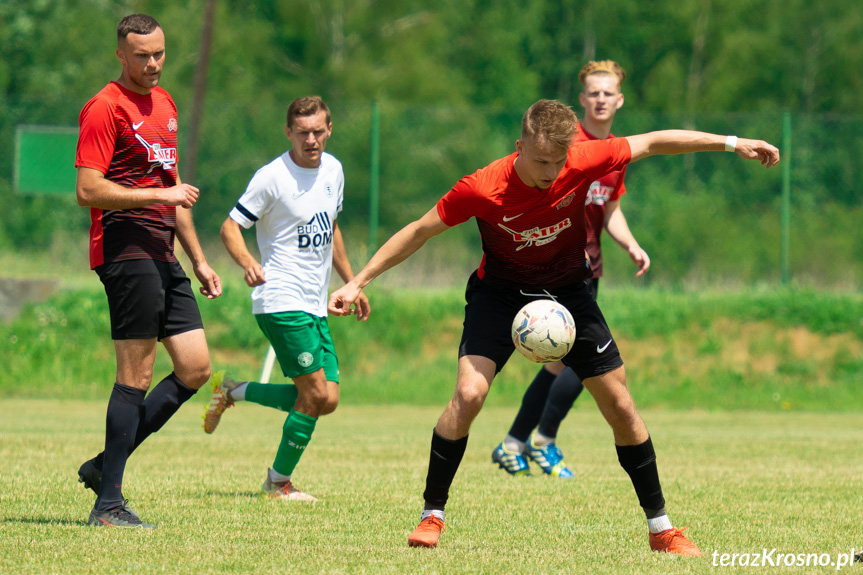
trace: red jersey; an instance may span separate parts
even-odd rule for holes
[[[519,178],[514,168],[516,153],[496,161],[473,174],[462,178],[437,204],[438,213],[445,224],[452,227],[475,216],[480,233],[484,254],[478,270],[478,276],[497,286],[515,288],[552,288],[581,281],[592,276],[585,257],[586,234],[585,219],[585,202],[590,184],[605,174],[623,169],[631,159],[631,151],[625,138],[574,143],[569,149],[566,163],[551,187],[544,190],[528,186]]]
[[[129,188],[170,187],[177,183],[177,108],[170,95],[162,88],[154,87],[150,94],[142,95],[126,89],[112,81],[84,106],[79,117],[80,131],[76,156],[76,167],[91,168],[103,173],[108,180]],[[176,207],[153,204],[141,208],[118,210],[91,208],[90,247],[90,269],[109,262],[137,259],[150,259],[168,262],[176,261],[173,251],[176,222]]]
[[[605,216],[605,206],[607,202],[616,201],[626,193],[624,182],[626,168],[606,174],[595,181],[591,184],[585,201],[585,210],[587,234],[586,252],[589,259],[592,276],[597,279],[602,276],[603,266],[600,237],[604,228]],[[586,131],[579,122],[579,129],[575,142],[581,142],[598,139]],[[609,134],[608,139],[614,138],[614,134]]]

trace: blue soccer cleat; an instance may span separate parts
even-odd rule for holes
[[[574,473],[568,467],[563,460],[563,455],[560,449],[552,442],[540,447],[536,446],[531,438],[527,445],[527,454],[529,458],[539,465],[545,474],[561,478],[570,478],[574,477]]]
[[[500,468],[505,469],[510,475],[517,476],[530,476],[531,474],[527,460],[523,454],[508,451],[502,442],[492,451],[492,462],[498,464]]]

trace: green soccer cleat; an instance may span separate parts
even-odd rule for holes
[[[230,399],[229,394],[232,390],[246,382],[239,382],[234,380],[223,370],[212,374],[211,384],[213,390],[210,402],[205,412],[202,417],[204,421],[203,426],[205,433],[212,434],[220,422],[221,417],[225,410],[235,405],[234,401]]]

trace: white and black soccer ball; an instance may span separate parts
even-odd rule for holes
[[[523,355],[530,360],[537,363],[549,363],[562,359],[571,349],[575,341],[576,331],[574,322],[570,313],[565,307],[550,299],[542,299],[532,301],[526,305],[517,313],[512,325],[512,338],[516,349]]]

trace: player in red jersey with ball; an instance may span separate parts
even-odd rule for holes
[[[555,441],[559,427],[583,389],[581,381],[572,369],[558,361],[542,366],[524,393],[520,408],[503,440],[492,452],[492,462],[512,475],[530,475],[528,458],[536,463],[546,475],[566,479],[574,476]],[[634,237],[620,207],[620,198],[627,192],[624,183],[626,168],[603,175],[590,185],[585,204],[587,239],[586,249],[591,269],[591,277],[586,280],[593,298],[597,298],[603,265],[600,239],[603,229],[625,250],[637,267],[636,276],[642,276],[650,269],[650,258]],[[618,63],[610,60],[587,62],[578,75],[583,88],[579,97],[584,113],[575,138],[576,142],[612,138],[611,129],[616,112],[623,106],[624,98],[620,88],[626,74]]]
[[[430,211],[392,236],[350,282],[330,295],[329,312],[335,315],[350,315],[362,289],[381,273],[405,260],[432,237],[473,217],[478,222],[484,253],[480,265],[467,282],[464,328],[460,345],[456,390],[434,428],[420,524],[408,538],[409,546],[436,547],[444,524],[444,509],[455,474],[464,454],[471,424],[480,411],[493,380],[515,349],[509,332],[513,317],[524,304],[536,298],[553,298],[569,309],[578,327],[576,343],[564,361],[583,381],[612,429],[620,463],[630,477],[648,522],[650,546],[653,550],[700,556],[699,548],[673,527],[666,513],[652,442],[628,389],[622,359],[607,324],[584,282],[591,274],[584,253],[586,239],[584,204],[589,185],[601,176],[652,155],[729,150],[770,167],[779,162],[779,151],[767,142],[690,131],[674,130],[573,144],[577,120],[574,111],[557,101],[539,100],[523,115],[521,137],[516,143],[516,152],[460,180]]]
[[[90,263],[105,287],[111,319],[111,333],[117,360],[117,375],[108,404],[104,452],[85,462],[79,469],[79,480],[99,496],[89,517],[90,525],[135,528],[155,528],[143,522],[127,503],[121,488],[127,458],[142,441],[158,430],[211,376],[209,353],[201,318],[190,283],[173,252],[175,235],[192,262],[201,293],[212,299],[221,296],[221,280],[208,264],[195,233],[190,210],[199,199],[199,189],[180,181],[177,171],[177,108],[167,91],[158,86],[165,57],[165,35],[154,17],[136,13],[121,20],[117,28],[118,47],[116,54],[123,68],[119,78],[104,88],[81,109],[76,165],[78,170],[76,191],[79,204],[91,208]],[[156,348],[160,340],[169,354],[175,369],[146,396],[152,380]]]

